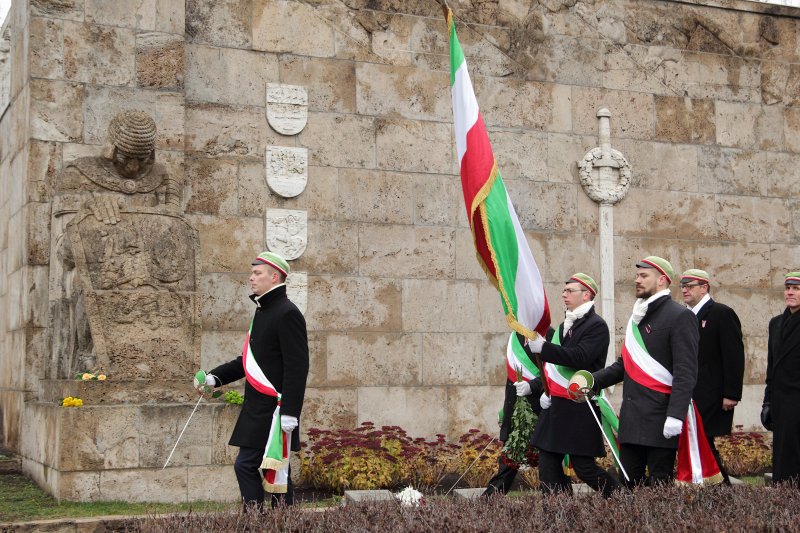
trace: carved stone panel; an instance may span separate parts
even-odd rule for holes
[[[178,377],[191,372],[197,364],[200,337],[199,300],[196,291],[196,279],[198,274],[199,244],[196,230],[181,216],[157,210],[140,209],[121,212],[118,224],[105,224],[86,211],[81,211],[66,227],[78,280],[72,291],[74,300],[85,310],[96,365],[115,375],[136,379]]]
[[[300,148],[276,146],[268,146],[266,150],[266,177],[268,186],[274,193],[286,198],[294,197],[302,193],[306,186],[308,177],[308,152],[306,148]]]
[[[287,278],[287,296],[299,309],[304,315],[307,307],[308,285],[308,277],[306,272],[291,272]]]
[[[308,98],[306,88],[301,86],[268,83],[266,99],[267,117],[270,126],[276,131],[284,135],[294,135],[302,131],[307,122],[308,114]]]
[[[290,260],[296,259],[304,253],[307,243],[307,211],[299,210],[268,209],[266,213],[266,243],[269,250],[281,254],[285,259]]]

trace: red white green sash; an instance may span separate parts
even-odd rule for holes
[[[722,482],[722,476],[706,438],[700,414],[691,399],[688,410],[679,439],[676,478],[678,483],[711,484]],[[672,374],[650,355],[643,341],[637,324],[629,319],[622,351],[622,357],[626,374],[640,385],[659,392],[671,394],[673,378]]]
[[[566,366],[545,362],[544,365],[544,374],[548,384],[550,395],[567,399],[570,399],[567,390],[568,383],[576,370]],[[560,345],[560,336],[559,331],[557,328],[550,342],[556,345]]]
[[[286,493],[287,489],[290,451],[291,432],[286,432],[281,431],[280,418],[281,394],[274,387],[256,361],[250,345],[250,338],[252,330],[252,320],[244,345],[242,354],[244,371],[248,383],[261,394],[277,398],[277,405],[273,413],[268,439],[260,468],[264,470],[262,483],[265,490],[270,493]]]
[[[507,374],[508,378],[512,383],[518,381],[517,376],[517,368],[522,368],[522,378],[526,381],[530,381],[541,375],[536,365],[528,355],[518,340],[516,332],[512,331],[509,338],[506,355],[507,363]]]

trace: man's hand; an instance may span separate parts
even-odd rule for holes
[[[120,208],[121,198],[114,195],[110,195],[96,194],[86,202],[86,206],[93,214],[98,221],[112,225],[116,224],[121,220],[120,215]]]
[[[771,413],[771,407],[770,402],[764,402],[760,415],[761,423],[768,431],[772,431],[773,427]]]
[[[663,437],[669,439],[677,436],[681,433],[683,426],[683,421],[680,420],[673,417],[667,416],[663,429]]]
[[[514,384],[516,391],[517,396],[520,397],[527,396],[531,394],[531,388],[529,382],[525,381],[515,382]]]
[[[723,398],[722,403],[722,410],[724,411],[728,411],[734,409],[739,402],[736,400],[729,399],[727,398]]]
[[[568,384],[567,389],[568,394],[571,399],[576,402],[581,403],[586,401],[587,395],[592,398],[594,395],[594,379],[591,373],[586,370],[578,370],[573,375]]]
[[[280,415],[280,422],[282,431],[286,433],[290,433],[298,427],[298,420],[296,417],[287,415]]]
[[[544,393],[540,396],[540,398],[539,402],[542,409],[544,410],[548,409],[551,405],[551,397]]]
[[[543,345],[545,342],[544,338],[540,334],[534,339],[529,339],[527,343],[527,347],[529,348],[531,352],[536,354],[541,353]]]
[[[217,382],[216,377],[210,374],[206,374],[203,370],[199,370],[194,376],[193,381],[194,388],[196,388],[201,394],[204,393],[211,392],[213,388],[217,386]]]

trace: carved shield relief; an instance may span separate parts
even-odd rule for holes
[[[266,150],[266,177],[269,188],[275,193],[285,198],[294,197],[302,193],[306,186],[308,177],[308,156],[307,149],[301,148],[274,146],[268,146]]]
[[[294,135],[302,131],[307,122],[308,112],[308,101],[306,87],[290,85],[267,83],[266,101],[267,119],[271,127],[277,132],[284,135]]]
[[[307,211],[298,210],[268,209],[266,213],[266,243],[269,250],[281,254],[285,259],[290,260],[297,259],[305,252],[307,241]]]
[[[199,242],[196,230],[181,216],[143,209],[134,211],[122,211],[118,224],[104,224],[83,210],[66,226],[79,280],[79,290],[86,311],[97,363],[109,372],[132,379],[178,377],[191,373],[196,365],[200,339],[199,301],[196,291],[199,255]]]

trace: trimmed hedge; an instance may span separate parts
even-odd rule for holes
[[[597,495],[574,497],[560,495],[545,497],[535,494],[513,498],[498,496],[485,500],[434,499],[419,508],[408,508],[392,502],[333,508],[321,511],[304,511],[294,508],[282,508],[249,515],[240,513],[192,514],[162,518],[150,518],[131,521],[126,530],[144,533],[187,531],[219,532],[242,531],[367,532],[512,532],[529,531],[563,533],[567,531],[627,532],[702,531],[797,531],[800,512],[800,492],[795,487],[715,486],[706,488],[682,487],[643,488],[632,492],[622,492],[607,500]]]

